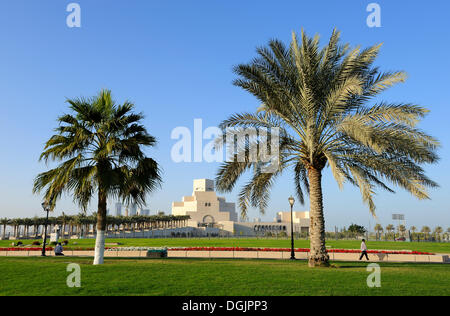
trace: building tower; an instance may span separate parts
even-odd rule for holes
[[[122,203],[116,203],[115,206],[115,216],[121,216],[122,214]]]

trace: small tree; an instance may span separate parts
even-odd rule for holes
[[[351,224],[348,229],[348,231],[352,233],[357,236],[360,236],[365,234],[367,230],[362,226],[355,224]]]

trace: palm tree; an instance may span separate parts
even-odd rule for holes
[[[25,218],[23,219],[24,231],[24,237],[27,238],[29,237],[29,229],[32,225],[33,227],[33,220],[30,218]]]
[[[13,227],[13,235],[16,239],[18,238],[20,234],[20,230],[21,220],[16,218],[10,221],[10,223]]]
[[[423,232],[425,236],[428,240],[428,235],[431,231],[431,229],[427,226],[423,226],[421,230],[422,234]]]
[[[398,230],[401,236],[404,236],[404,234],[406,231],[406,227],[403,225],[399,225]]]
[[[412,237],[410,238],[414,238],[415,234],[415,233],[417,229],[415,226],[411,226],[410,229],[411,232],[412,230]]]
[[[62,214],[58,219],[58,221],[61,226],[61,237],[63,238],[65,237],[66,225],[67,224],[69,220],[68,215],[67,217],[63,211]]]
[[[396,229],[394,227],[392,224],[390,224],[386,226],[386,230],[388,233],[389,234]]]
[[[6,231],[7,225],[8,227],[11,223],[11,221],[9,219],[5,218],[1,218],[0,221],[0,225],[4,226],[3,227],[2,239],[6,239]]]
[[[76,227],[78,236],[81,237],[83,236],[83,227],[85,222],[85,218],[86,216],[84,212],[75,216],[74,221],[74,223]]]
[[[379,235],[382,231],[383,233],[383,228],[381,224],[377,224],[374,226],[374,230],[375,230],[377,234],[377,239]]]
[[[155,145],[156,141],[140,123],[143,118],[142,114],[137,114],[132,112],[134,105],[128,101],[121,105],[117,105],[112,99],[110,90],[103,90],[95,97],[87,99],[79,98],[67,100],[73,113],[60,116],[58,120],[60,126],[55,129],[56,134],[48,140],[40,159],[45,161],[54,160],[61,162],[59,166],[37,176],[34,183],[34,193],[45,190],[45,199],[55,201],[65,191],[73,193],[74,200],[85,210],[96,192],[98,200],[97,229],[94,264],[103,264],[107,203],[107,198],[121,199],[126,203],[134,202],[141,206],[145,205],[146,195],[157,188],[161,182],[159,166],[156,161],[145,156],[142,148]]]
[[[434,232],[435,238],[438,240],[440,240],[440,236],[443,232],[443,228],[439,226],[437,226],[436,228],[435,226]]]
[[[262,103],[257,112],[236,114],[221,123],[221,128],[225,131],[232,128],[242,131],[247,128],[257,128],[260,137],[239,146],[234,161],[227,161],[220,168],[217,175],[217,188],[223,192],[231,192],[239,178],[246,170],[253,169],[253,177],[242,189],[239,196],[240,216],[245,216],[249,206],[258,207],[263,214],[267,206],[270,189],[275,179],[290,167],[293,171],[296,193],[301,203],[305,202],[303,190],[309,193],[310,205],[310,266],[327,265],[329,258],[325,245],[323,206],[322,175],[324,169],[328,164],[340,188],[346,180],[359,188],[364,202],[368,204],[371,213],[375,214],[373,195],[376,187],[393,192],[384,182],[390,182],[405,189],[421,200],[429,197],[424,187],[434,187],[438,185],[426,177],[420,164],[433,163],[438,159],[435,150],[440,144],[434,139],[415,127],[428,110],[417,105],[398,103],[368,104],[387,88],[405,80],[406,76],[404,72],[393,72],[381,73],[373,64],[379,52],[380,44],[360,51],[359,47],[351,50],[348,44],[340,44],[340,33],[335,30],[325,48],[319,48],[319,37],[309,38],[303,31],[300,40],[294,32],[289,49],[279,40],[270,40],[268,47],[257,48],[258,57],[250,63],[237,66],[234,72],[240,77],[233,83],[256,97]],[[266,167],[274,165],[261,159],[250,159],[255,147],[259,156],[268,147],[267,140],[276,127],[279,132],[279,146],[278,167],[274,172],[266,173]],[[260,131],[267,132],[267,138]]]

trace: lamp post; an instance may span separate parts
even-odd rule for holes
[[[44,224],[44,240],[43,245],[42,252],[41,256],[46,256],[46,245],[47,233],[47,229],[49,213],[51,207],[51,203],[50,203],[46,201],[41,204],[45,212],[47,212],[46,216],[46,220]]]
[[[295,260],[294,243],[294,237],[293,232],[294,234],[293,227],[293,206],[295,202],[295,200],[291,195],[288,200],[290,204],[291,210],[291,255],[290,259],[293,260]]]

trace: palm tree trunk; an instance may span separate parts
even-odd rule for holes
[[[106,221],[107,203],[106,195],[103,192],[99,191],[98,198],[97,226],[97,232],[95,250],[94,265],[98,265],[103,264],[104,260],[105,238]]]
[[[325,224],[323,212],[323,199],[321,183],[321,170],[309,167],[308,174],[310,189],[310,250],[309,265],[310,267],[323,266],[329,266],[329,258],[325,244]]]

